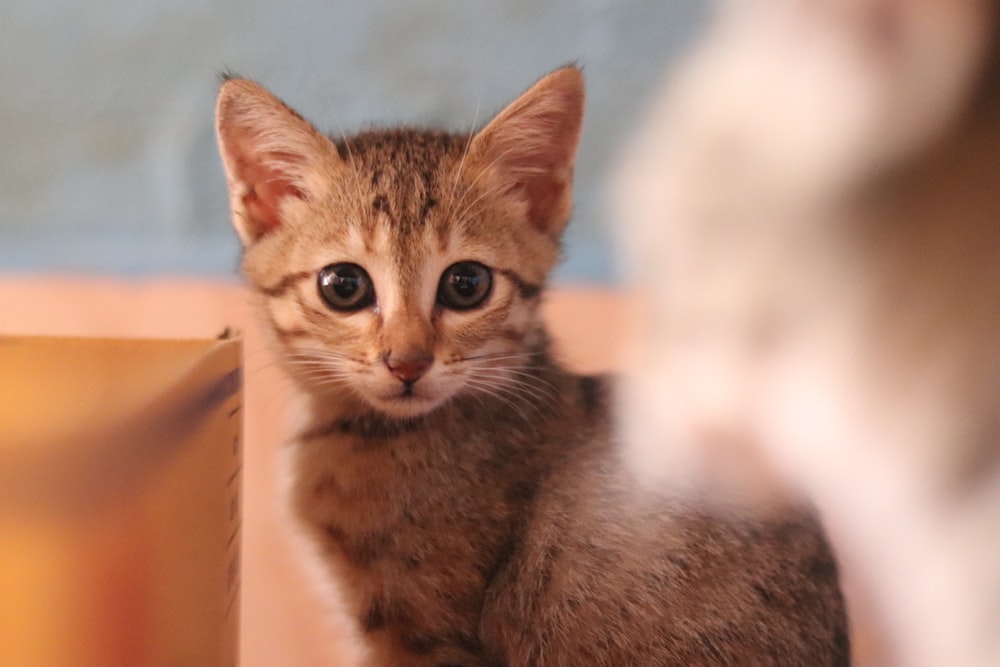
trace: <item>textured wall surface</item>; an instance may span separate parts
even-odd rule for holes
[[[463,129],[481,123],[545,72],[572,60],[584,65],[589,97],[576,181],[576,213],[566,240],[567,259],[557,277],[563,281],[614,282],[611,222],[601,207],[607,172],[621,142],[670,61],[691,39],[705,12],[699,0],[538,0],[409,2],[405,0],[265,2],[261,0],[103,0],[99,2],[4,0],[0,5],[0,271],[80,270],[107,273],[233,273],[239,250],[229,226],[223,178],[214,143],[212,119],[218,72],[227,69],[261,81],[327,132],[350,131],[368,124],[407,123]]]

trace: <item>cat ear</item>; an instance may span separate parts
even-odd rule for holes
[[[307,199],[318,197],[325,189],[330,177],[324,171],[341,162],[335,146],[307,121],[261,86],[249,80],[229,79],[221,86],[216,109],[216,128],[220,151],[226,173],[234,225],[245,247],[283,224],[283,208],[288,198]]]
[[[529,222],[539,230],[553,237],[559,236],[568,220],[572,206],[572,181],[574,161],[583,120],[584,88],[582,74],[577,67],[565,67],[545,76],[503,110],[473,138],[469,151],[469,158],[486,172],[495,174],[495,180],[507,194],[517,197],[526,205]]]

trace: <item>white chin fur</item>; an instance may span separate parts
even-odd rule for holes
[[[410,418],[422,416],[434,410],[444,403],[446,399],[438,397],[427,397],[419,394],[406,397],[397,395],[387,397],[369,398],[368,401],[372,407],[390,417],[397,418]]]

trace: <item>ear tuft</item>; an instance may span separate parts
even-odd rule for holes
[[[568,221],[572,206],[572,182],[574,162],[583,120],[584,86],[582,74],[577,67],[569,66],[555,71],[542,78],[501,112],[472,140],[469,157],[484,170],[494,170],[507,192],[522,199],[527,207],[529,222],[540,231],[557,238]]]
[[[282,225],[282,207],[288,197],[306,199],[316,195],[319,184],[315,177],[318,167],[339,160],[334,145],[307,121],[261,86],[246,79],[228,78],[221,87],[216,108],[216,128],[220,151],[226,173],[234,224],[245,247]]]

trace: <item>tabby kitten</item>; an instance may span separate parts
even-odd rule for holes
[[[375,665],[843,665],[849,661],[846,621],[834,561],[815,520],[793,510],[753,516],[703,506],[679,495],[638,493],[619,460],[610,424],[607,380],[575,375],[553,361],[539,308],[547,275],[558,259],[561,233],[570,216],[573,163],[582,122],[584,94],[581,73],[569,66],[541,79],[473,136],[409,129],[367,131],[339,141],[329,139],[256,83],[235,78],[224,83],[218,100],[217,128],[236,228],[244,246],[243,268],[282,354],[288,372],[306,397],[309,417],[294,446],[294,507],[317,544],[320,557],[341,586]]]

